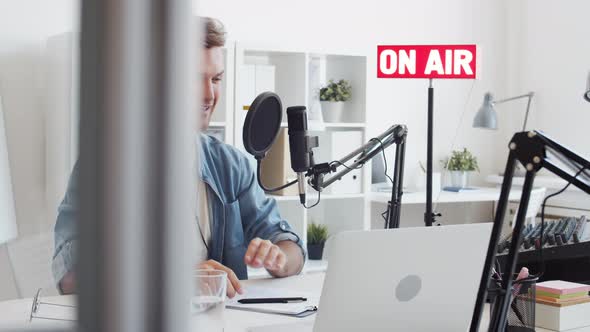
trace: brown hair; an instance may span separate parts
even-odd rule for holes
[[[224,26],[222,22],[216,19],[209,17],[201,17],[200,20],[202,24],[205,33],[203,43],[207,49],[215,47],[222,47],[225,45],[226,37],[226,32]]]

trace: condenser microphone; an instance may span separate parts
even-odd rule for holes
[[[299,195],[301,204],[306,204],[306,186],[305,175],[310,168],[310,157],[307,134],[307,121],[306,106],[293,106],[287,108],[288,125],[289,145],[291,161],[291,166],[293,170],[297,174]]]

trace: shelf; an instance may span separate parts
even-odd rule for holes
[[[366,128],[366,124],[361,122],[353,122],[349,123],[345,122],[335,123],[324,122],[324,126],[327,128]],[[288,123],[286,122],[282,122],[281,125],[282,128],[286,128],[288,127]]]
[[[358,193],[360,194],[322,194],[321,197],[322,200],[327,199],[327,200],[334,199],[351,199],[364,198],[366,195],[362,193]]]
[[[233,143],[239,150],[245,150],[241,138],[245,118],[244,105],[250,105],[255,98],[264,91],[272,91],[280,96],[283,106],[281,124],[282,136],[288,127],[287,106],[296,105],[312,105],[312,98],[317,98],[315,86],[331,79],[344,79],[350,81],[354,93],[344,106],[338,122],[319,121],[316,117],[308,118],[308,136],[318,136],[320,145],[314,152],[317,162],[328,162],[348,154],[352,148],[362,146],[367,138],[367,57],[363,54],[331,54],[281,48],[253,43],[237,43],[235,47],[234,70],[234,96],[232,112],[223,117],[216,118],[212,129],[226,129],[232,132]],[[321,203],[312,209],[306,209],[301,203],[296,191],[290,191],[288,196],[266,194],[275,200],[281,215],[301,237],[305,240],[309,221],[326,222],[334,232],[349,230],[369,229],[369,201],[370,193],[364,190],[366,184],[370,182],[370,166],[354,171],[343,181],[338,181],[321,193]],[[281,172],[281,184],[292,178],[288,143],[283,142],[276,166]],[[308,186],[307,201],[310,205],[316,203],[318,193]],[[269,276],[264,270],[252,271],[251,276]],[[305,269],[315,270],[316,261]],[[308,107],[308,116],[312,113]],[[340,194],[349,192],[356,194]],[[227,88],[233,88],[228,83]]]
[[[326,122],[324,123],[327,128],[366,128],[366,124],[364,123],[330,123]]]
[[[322,200],[327,199],[325,200],[340,199],[357,199],[364,198],[366,195],[362,193],[356,194],[323,194],[322,192],[321,198]],[[277,201],[295,201],[299,202],[299,196],[285,196],[271,195],[267,195],[267,197],[273,198]],[[314,201],[317,197],[317,193],[314,191],[307,191],[307,197],[308,201]]]
[[[267,197],[273,198],[277,201],[299,201],[299,196],[287,196],[271,195],[267,195]]]
[[[456,203],[479,202],[489,202],[498,201],[500,196],[500,188],[494,188],[480,187],[475,189],[458,192],[451,192],[447,191],[433,192],[433,203]],[[405,192],[402,196],[402,205],[409,204],[424,204],[426,201],[426,192]],[[370,194],[370,198],[371,202],[380,203],[387,203],[391,198],[391,193],[383,192],[375,192]],[[518,200],[521,194],[520,190],[514,189],[510,191],[509,198],[511,200]]]
[[[545,187],[549,189],[560,189],[566,185],[567,185],[567,181],[564,180],[555,176],[535,176],[535,187]],[[494,184],[498,186],[502,184],[504,178],[503,175],[492,175],[494,174],[486,176],[486,182]],[[524,183],[524,176],[515,176],[512,181],[513,185],[522,187]],[[574,186],[571,186],[567,189],[570,191],[580,191],[582,190]]]

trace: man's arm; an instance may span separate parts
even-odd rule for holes
[[[54,230],[54,238],[55,250],[52,262],[52,270],[54,278],[58,288],[62,293],[67,294],[75,292],[75,265],[77,258],[77,223],[79,218],[78,207],[78,192],[77,188],[78,178],[78,167],[76,163],[70,177],[66,194],[58,209],[58,215]]]
[[[253,267],[265,267],[273,276],[284,277],[296,274],[302,270],[305,259],[305,251],[300,237],[293,232],[289,223],[280,216],[276,201],[267,197],[257,183],[254,171],[247,160],[243,158],[241,163],[245,166],[241,170],[240,191],[237,198],[239,201],[240,211],[245,238],[248,244],[248,249],[243,260],[246,264]],[[268,267],[263,265],[266,261],[279,265]]]

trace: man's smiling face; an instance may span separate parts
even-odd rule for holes
[[[211,48],[204,48],[202,52],[201,63],[201,78],[202,90],[201,94],[202,98],[202,102],[198,105],[199,123],[201,131],[207,129],[213,113],[220,97],[221,87],[224,71],[223,51],[221,47],[213,47]]]

